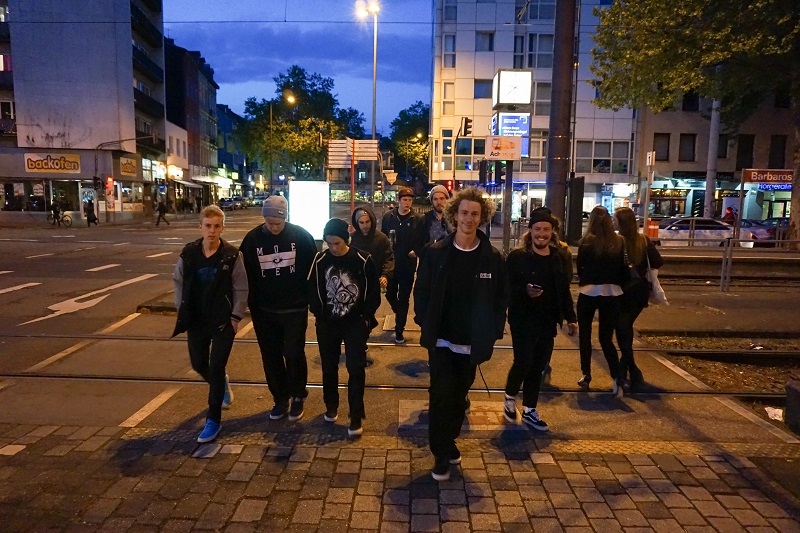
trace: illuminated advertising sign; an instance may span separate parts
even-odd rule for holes
[[[522,148],[521,157],[529,157],[530,115],[526,113],[497,113],[497,135],[502,136],[517,136],[524,137]]]
[[[754,183],[786,183],[791,184],[793,179],[793,170],[743,169],[743,181]]]
[[[324,181],[304,181],[290,180],[289,185],[289,221],[304,228],[317,240],[322,240],[324,227],[330,217],[330,200],[329,183]]]
[[[123,176],[131,176],[135,177],[137,174],[137,163],[136,159],[129,158],[125,157],[120,157],[119,161],[120,163],[120,174]]]
[[[24,153],[25,166],[25,171],[29,173],[64,173],[75,174],[80,173],[80,154],[30,153]]]

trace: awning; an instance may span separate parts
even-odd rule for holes
[[[181,180],[172,180],[176,183],[178,183],[190,188],[193,188],[202,189],[203,186],[195,183],[183,181]]]

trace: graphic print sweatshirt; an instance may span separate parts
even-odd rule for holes
[[[333,321],[345,321],[350,319],[363,318],[369,322],[371,330],[376,324],[374,316],[380,304],[380,295],[379,274],[371,256],[367,253],[350,247],[347,253],[338,257],[326,250],[317,254],[309,275],[309,303],[311,311],[318,320]]]

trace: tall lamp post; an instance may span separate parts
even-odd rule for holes
[[[364,17],[373,14],[373,86],[372,109],[372,130],[371,139],[376,140],[376,103],[377,81],[377,58],[378,36],[378,14],[380,7],[377,2],[371,1],[368,5],[359,7],[358,12],[359,16]],[[375,163],[374,159],[371,163],[370,205],[374,208],[374,197],[376,176],[375,175]],[[363,2],[358,3],[363,5]]]
[[[273,155],[274,151],[273,134],[273,102],[270,100],[269,107],[269,177],[270,195],[274,194],[273,168],[274,166]],[[295,97],[290,94],[285,96],[286,100],[289,104],[294,105],[296,101]]]

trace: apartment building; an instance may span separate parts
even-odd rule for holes
[[[217,121],[218,131],[217,135],[218,157],[218,165],[223,173],[232,180],[231,195],[252,197],[255,186],[246,156],[242,151],[235,136],[237,131],[244,124],[244,118],[233,111],[225,104],[217,104]]]
[[[100,3],[77,0],[0,0],[0,183],[3,187],[5,212],[25,211],[44,212],[55,200],[66,210],[78,212],[91,199],[103,218],[104,212],[116,219],[150,215],[159,183],[166,181],[162,0],[108,0]]]

